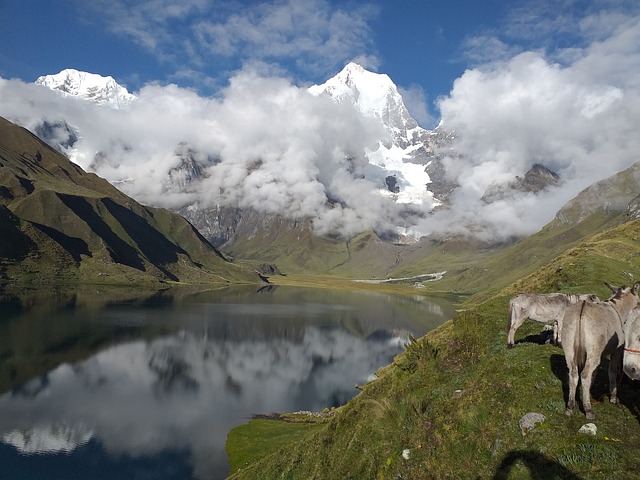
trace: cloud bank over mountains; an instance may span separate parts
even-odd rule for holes
[[[52,123],[64,120],[81,133],[72,159],[86,169],[98,173],[141,202],[175,209],[197,200],[207,205],[253,207],[262,212],[300,219],[311,216],[319,234],[338,232],[350,235],[372,227],[380,227],[397,215],[395,204],[376,193],[380,187],[360,178],[362,170],[368,167],[364,149],[377,147],[377,141],[386,134],[378,122],[363,117],[351,104],[337,104],[327,97],[317,97],[281,78],[262,76],[248,68],[233,76],[219,98],[202,98],[192,91],[174,86],[146,86],[138,92],[138,99],[124,109],[103,108],[79,99],[62,96],[38,86],[12,80],[2,80],[0,84],[1,114],[35,131],[43,120]],[[204,179],[182,191],[168,183],[170,175],[182,163],[176,149],[183,143],[207,164]]]
[[[61,96],[42,87],[15,80],[0,79],[0,114],[33,130],[44,120],[54,123],[63,119],[80,132],[74,160],[87,170],[95,171],[141,202],[173,208],[197,201],[210,205],[248,206],[269,214],[279,213],[291,218],[311,217],[317,233],[350,236],[370,228],[382,231],[393,226],[407,226],[405,209],[377,193],[380,187],[361,177],[370,166],[364,153],[386,135],[378,122],[363,117],[353,106],[308,94],[306,85],[298,85],[267,63],[249,63],[231,75],[228,85],[209,98],[175,85],[146,85],[136,93],[138,99],[127,107],[116,110]],[[640,16],[603,12],[581,19],[575,34],[583,40],[579,45],[551,51],[504,51],[469,69],[455,81],[449,95],[438,100],[441,128],[456,132],[455,155],[447,149],[442,151],[448,176],[460,186],[450,197],[451,209],[431,214],[431,204],[418,207],[423,217],[414,228],[420,235],[434,232],[473,233],[483,238],[502,238],[533,233],[553,218],[556,211],[585,187],[639,161],[640,143]],[[537,162],[557,172],[564,182],[561,187],[536,194],[526,192],[488,204],[479,201],[488,186],[521,176]],[[181,163],[180,144],[206,164],[205,179],[179,192],[169,180]],[[254,25],[287,20],[264,13],[252,16]],[[233,18],[225,24],[209,25],[209,35],[224,31]],[[248,48],[259,36],[228,48]],[[476,42],[499,44],[501,39],[486,36]]]
[[[543,226],[563,204],[592,183],[624,169],[640,160],[640,133],[637,127],[640,121],[640,16],[602,15],[581,19],[580,28],[589,38],[584,47],[557,51],[551,56],[538,52],[528,51],[469,70],[456,80],[449,96],[438,101],[443,127],[460,133],[455,146],[458,156],[451,156],[444,161],[447,169],[460,185],[453,202],[462,224],[517,234],[529,234]],[[539,195],[521,195],[514,201],[509,199],[488,205],[474,203],[492,182],[506,181],[524,172],[535,163],[541,163],[559,174],[564,182],[561,188]]]

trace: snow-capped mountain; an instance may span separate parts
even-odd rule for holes
[[[335,76],[323,84],[310,87],[308,91],[315,96],[328,95],[337,103],[350,102],[365,116],[377,118],[389,134],[389,138],[381,138],[377,149],[366,153],[370,164],[364,177],[379,186],[380,193],[402,204],[413,204],[438,205],[441,200],[434,192],[440,193],[438,169],[431,165],[435,159],[434,148],[447,137],[443,132],[427,130],[419,126],[409,113],[396,86],[387,75],[370,72],[357,64],[349,63]],[[64,94],[115,108],[122,108],[136,99],[135,95],[131,94],[111,77],[106,77],[73,69],[66,69],[57,74],[38,77],[35,83]],[[61,126],[46,124],[38,128],[41,138],[73,158],[73,142],[83,132],[76,132],[71,126],[61,133]],[[181,166],[172,170],[168,184],[179,178],[177,187],[180,191],[189,188],[185,181],[197,181],[197,175],[193,173],[203,169],[191,168],[189,172],[180,172],[183,166],[193,167],[193,162],[182,162]],[[176,151],[190,150],[189,145],[181,144],[176,147]],[[65,143],[61,145],[59,140],[64,137]]]
[[[350,102],[354,105],[365,115],[378,118],[390,133],[394,143],[403,149],[412,146],[428,132],[419,126],[410,115],[396,86],[386,74],[380,74],[368,71],[356,63],[348,63],[343,70],[323,84],[310,87],[309,92],[315,95],[327,94],[337,102]]]
[[[328,95],[337,103],[350,102],[364,115],[378,119],[389,134],[389,139],[381,139],[378,149],[367,154],[370,163],[382,169],[387,174],[381,187],[381,193],[392,196],[399,203],[421,204],[426,201],[438,206],[440,199],[434,197],[434,189],[429,189],[428,185],[440,179],[433,179],[430,174],[437,174],[437,170],[432,168],[430,173],[426,167],[435,160],[435,148],[448,138],[448,134],[435,130],[427,130],[419,126],[409,113],[397,88],[388,75],[371,72],[356,63],[348,63],[343,70],[323,84],[310,87],[308,91],[314,95]]]
[[[115,108],[121,108],[135,100],[136,96],[128,92],[127,89],[118,84],[111,76],[105,77],[95,74],[80,71],[73,69],[66,69],[57,74],[41,76],[37,79],[35,83],[60,92],[66,95],[77,97],[91,101],[101,105],[105,105]]]

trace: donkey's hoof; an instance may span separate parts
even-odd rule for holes
[[[585,415],[588,420],[595,420],[595,414],[590,410],[585,412]]]
[[[610,399],[610,403],[615,404],[619,404],[619,399],[618,401],[617,397],[611,397]]]
[[[569,416],[573,415],[573,408],[566,408],[565,411],[565,415]]]

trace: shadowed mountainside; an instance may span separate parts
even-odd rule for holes
[[[182,217],[167,210],[142,206],[96,175],[86,172],[26,130],[0,117],[0,276],[0,283],[26,284],[73,283],[131,283],[169,281],[216,283],[259,282],[257,275],[229,262]]]

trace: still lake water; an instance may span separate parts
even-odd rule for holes
[[[52,295],[40,294],[0,305],[0,477],[4,479],[221,479],[230,473],[224,444],[229,430],[248,421],[253,414],[322,409],[343,404],[359,392],[354,386],[372,380],[377,369],[392,362],[393,357],[403,350],[407,332],[419,337],[453,316],[454,299],[286,287],[240,288],[210,291],[176,290],[134,295],[93,290]]]

